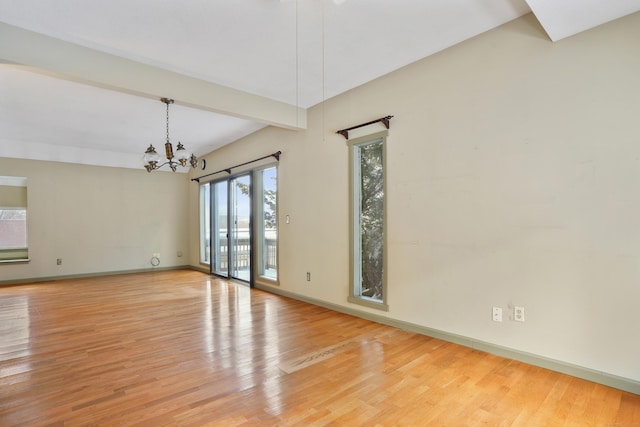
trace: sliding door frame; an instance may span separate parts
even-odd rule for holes
[[[254,217],[254,212],[253,187],[255,179],[253,170],[250,170],[227,176],[210,182],[210,201],[211,205],[210,210],[210,230],[211,234],[210,239],[210,274],[219,277],[248,283],[251,288],[255,287],[254,258],[254,231],[253,227]],[[234,216],[232,205],[233,199],[232,188],[232,184],[237,179],[245,176],[249,178],[248,191],[247,197],[249,205],[249,217],[248,230],[249,252],[248,256],[249,268],[249,280],[235,276],[233,267],[236,263],[235,255],[232,247],[233,243],[232,235]],[[214,243],[218,240],[212,233],[219,231],[214,228],[215,223],[214,214],[217,210],[217,205],[218,201],[215,197],[214,190],[215,184],[226,183],[227,193],[226,207],[227,211],[226,236],[227,236],[227,264],[226,275],[215,271],[215,260],[220,256]]]

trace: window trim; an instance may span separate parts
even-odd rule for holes
[[[11,264],[30,263],[29,250],[29,239],[28,226],[29,220],[28,197],[28,181],[27,177],[8,176],[0,176],[0,186],[7,187],[8,194],[3,192],[4,197],[0,197],[0,210],[19,210],[25,212],[25,237],[26,247],[12,247],[0,248],[0,252],[7,253],[24,253],[25,257],[19,257],[15,256],[4,258],[0,258],[0,264]],[[8,188],[18,188],[21,190],[9,190]]]
[[[387,145],[388,131],[382,131],[346,141],[349,148],[349,234],[350,245],[349,250],[349,291],[348,302],[384,311],[389,311],[388,300],[388,267],[387,196]],[[381,302],[358,294],[362,284],[361,279],[356,277],[359,267],[356,267],[356,261],[361,258],[358,252],[359,246],[355,240],[360,237],[359,231],[359,216],[360,210],[356,205],[356,184],[360,186],[361,180],[359,169],[355,164],[357,147],[373,143],[379,140],[382,144],[383,182],[384,201],[383,206],[383,297]]]
[[[209,193],[209,199],[211,196],[211,182],[201,182],[198,188],[199,214],[199,236],[198,240],[199,248],[198,250],[199,264],[202,265],[210,266],[211,262],[211,244],[207,245],[206,244],[205,232],[207,227],[211,228],[211,213],[210,209],[211,203],[209,203],[209,216],[207,217],[205,208],[206,204],[206,198],[205,193]],[[209,252],[209,262],[203,261],[207,252],[203,253],[203,249],[205,252],[208,248]]]
[[[255,243],[261,242],[255,246],[255,257],[254,261],[256,269],[256,279],[269,284],[279,285],[279,279],[280,275],[279,266],[280,259],[279,255],[280,247],[279,241],[280,235],[279,212],[279,200],[280,196],[279,191],[279,162],[272,162],[260,166],[253,169],[254,177],[254,199],[256,217],[254,230],[255,238]],[[259,178],[256,176],[263,173],[266,169],[274,168],[276,172],[276,209],[275,213],[276,221],[276,278],[265,275],[263,269],[263,264],[264,250],[263,246],[264,240],[264,202],[262,198],[264,191],[264,174]]]

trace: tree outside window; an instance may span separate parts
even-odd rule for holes
[[[351,162],[351,243],[352,258],[351,267],[352,277],[349,301],[360,304],[380,309],[387,310],[386,299],[385,260],[385,166],[384,162],[386,133],[349,141]]]

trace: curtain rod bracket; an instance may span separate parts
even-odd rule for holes
[[[348,140],[349,138],[349,131],[377,123],[382,123],[388,130],[390,127],[390,121],[394,116],[389,115],[372,121],[337,131],[336,134],[340,134]]]
[[[390,127],[390,119],[394,116],[387,116],[380,119],[380,121],[385,125],[386,129],[389,129]]]

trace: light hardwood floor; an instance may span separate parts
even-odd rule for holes
[[[255,425],[305,426],[309,425],[504,426],[640,426],[640,396],[332,311],[191,271],[171,271],[58,281],[0,288],[0,426],[71,426],[142,425],[146,426]]]

